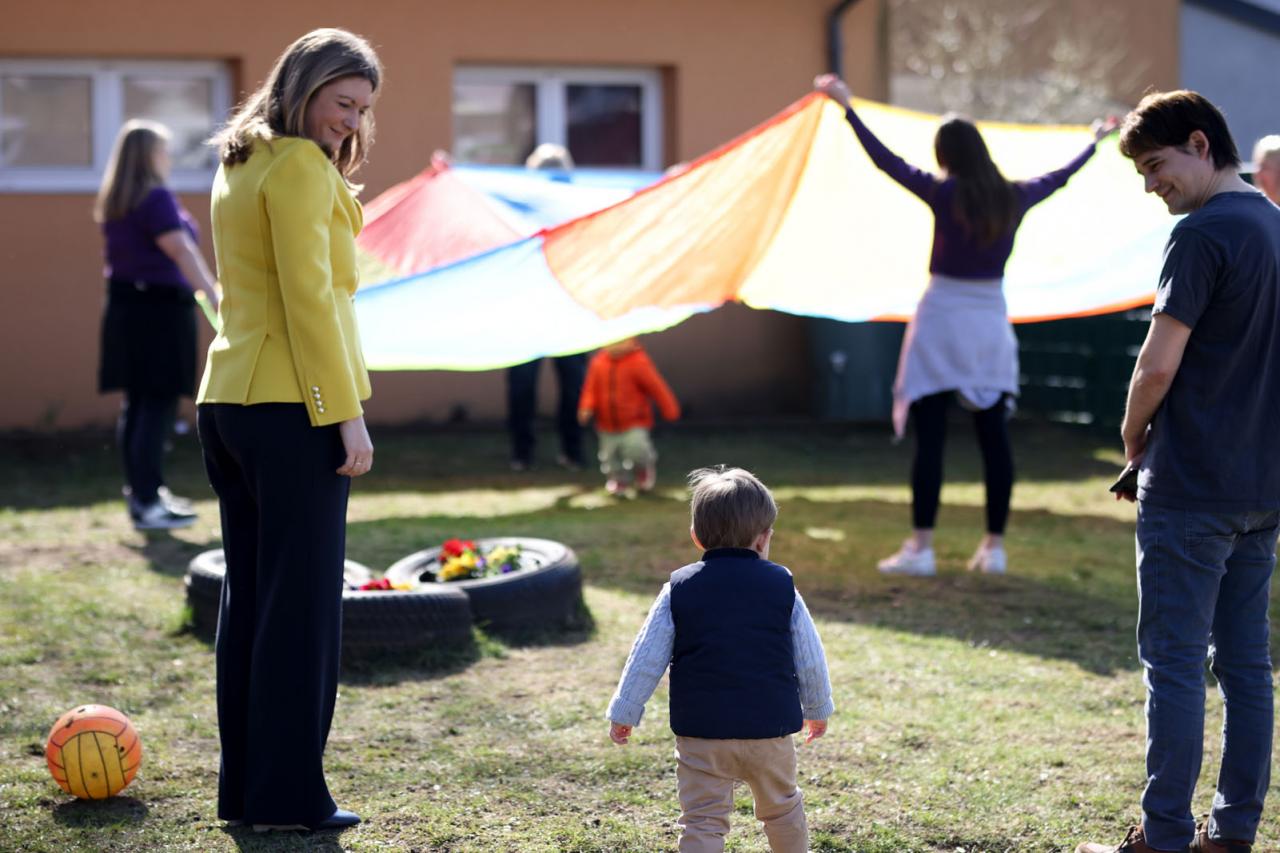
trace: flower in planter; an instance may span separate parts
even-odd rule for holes
[[[520,566],[520,548],[516,546],[500,546],[491,550],[485,557],[492,574],[505,574],[518,570]]]
[[[516,546],[498,546],[483,554],[471,540],[449,539],[442,545],[439,560],[439,567],[435,574],[436,581],[464,580],[509,573],[520,568],[520,548]]]
[[[369,581],[357,587],[358,590],[365,591],[408,591],[412,589],[412,585],[404,582],[394,583],[387,578],[383,577]]]

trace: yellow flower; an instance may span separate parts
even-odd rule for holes
[[[438,574],[439,580],[446,581],[465,576],[469,573],[470,569],[463,564],[460,558],[455,557],[447,560],[441,567]]]

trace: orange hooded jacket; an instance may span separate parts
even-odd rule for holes
[[[654,421],[651,403],[657,405],[666,420],[676,420],[680,415],[679,403],[642,347],[638,346],[617,355],[601,349],[591,360],[579,403],[579,413],[594,415],[597,430],[616,433],[639,427],[652,428]]]

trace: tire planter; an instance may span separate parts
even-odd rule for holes
[[[471,613],[466,593],[441,584],[411,591],[366,591],[347,589],[343,591],[343,653],[417,651],[440,645],[463,645],[471,643]],[[225,564],[224,551],[217,549],[199,553],[190,563],[185,579],[188,600],[198,628],[211,632],[216,628]],[[348,586],[359,586],[372,578],[369,568],[352,560],[345,560],[344,579]]]
[[[545,539],[507,537],[476,540],[477,549],[484,551],[501,546],[518,546],[521,550],[522,569],[508,574],[462,581],[435,582],[435,573],[439,566],[440,547],[422,550],[399,560],[387,570],[386,575],[393,583],[413,583],[424,589],[447,587],[457,588],[467,596],[473,621],[484,630],[500,634],[528,634],[546,630],[578,627],[582,622],[582,587],[580,567],[573,551],[563,544]]]

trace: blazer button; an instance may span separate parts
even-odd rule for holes
[[[312,389],[313,392],[319,394],[320,390],[319,386],[313,384]]]

